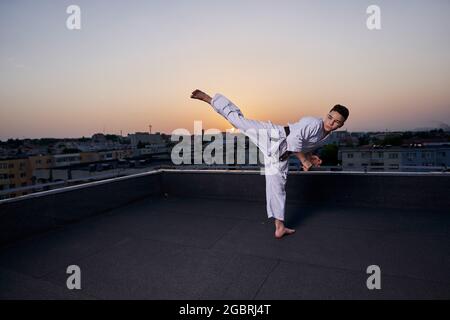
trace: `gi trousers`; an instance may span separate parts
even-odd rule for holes
[[[227,121],[244,134],[259,148],[264,156],[264,172],[266,184],[266,202],[267,214],[269,218],[275,218],[284,222],[285,212],[286,193],[285,188],[287,180],[288,166],[288,160],[281,161],[279,158],[286,150],[286,134],[283,126],[273,124],[269,121],[260,121],[247,119],[236,105],[224,96],[218,93],[212,99],[211,104],[216,111],[224,117]]]

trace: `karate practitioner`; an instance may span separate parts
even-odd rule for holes
[[[248,137],[261,151],[264,156],[266,187],[266,202],[268,218],[275,218],[275,237],[278,239],[295,232],[295,230],[287,228],[284,223],[286,195],[285,186],[287,181],[288,167],[288,159],[291,154],[295,155],[301,162],[304,171],[308,171],[313,166],[318,167],[323,161],[317,156],[312,154],[313,150],[323,145],[329,137],[332,131],[336,130],[343,126],[349,115],[349,111],[345,106],[339,105],[334,106],[324,118],[304,117],[297,122],[285,127],[273,124],[269,121],[265,122],[247,119],[236,105],[220,93],[215,94],[213,98],[198,89],[192,92],[191,98],[203,101],[209,104],[230,123]]]

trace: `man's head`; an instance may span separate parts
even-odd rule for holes
[[[337,104],[339,105],[335,105],[325,117],[323,121],[324,123],[324,130],[328,132],[334,131],[342,127],[347,119],[349,115],[349,110],[344,106]]]

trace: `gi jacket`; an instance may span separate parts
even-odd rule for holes
[[[287,151],[296,152],[310,152],[318,148],[324,144],[329,137],[331,133],[325,133],[323,126],[323,119],[307,116],[302,118],[298,122],[291,124],[289,122],[290,135],[286,138],[287,146]]]

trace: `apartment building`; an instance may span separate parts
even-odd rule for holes
[[[427,146],[422,145],[414,146],[390,147],[371,147],[341,148],[339,151],[339,158],[342,162],[343,170],[362,170],[367,169],[371,171],[426,171],[444,169],[450,166],[450,144],[443,144],[439,145]]]
[[[22,158],[18,159],[6,159],[0,160],[0,199],[5,198],[5,196],[1,194],[1,192],[9,189],[13,189],[27,186],[32,184],[32,169],[28,158]],[[13,197],[28,194],[24,191],[18,191],[10,195]]]

